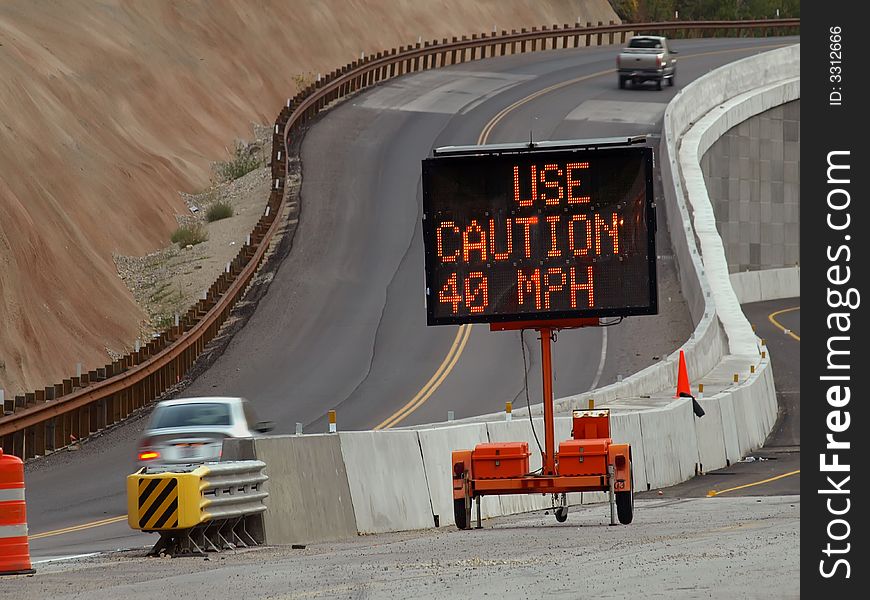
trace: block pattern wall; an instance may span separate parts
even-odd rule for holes
[[[792,267],[799,264],[800,146],[800,100],[795,100],[761,113],[732,128],[702,156],[701,165],[731,273],[782,267]]]

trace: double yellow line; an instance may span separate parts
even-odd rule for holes
[[[46,532],[29,536],[29,540],[36,540],[63,534],[72,533],[79,531],[85,530],[100,526],[126,521],[128,517],[125,515],[105,519],[64,528]]]

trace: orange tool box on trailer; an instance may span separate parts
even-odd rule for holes
[[[486,479],[494,479],[516,477],[521,477],[529,473],[529,458],[530,454],[527,442],[509,442],[505,443],[485,443],[477,445],[472,455],[472,469],[475,478]]]
[[[592,409],[588,410],[573,410],[572,433],[572,438],[576,440],[585,439],[600,439],[611,438],[609,424],[610,415],[609,411],[601,409]]]
[[[573,439],[560,442],[558,456],[558,473],[563,476],[602,475],[607,475],[607,464],[609,439]]]

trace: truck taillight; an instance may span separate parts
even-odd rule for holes
[[[160,457],[160,453],[156,451],[144,451],[139,453],[138,457],[140,461],[153,460]]]
[[[657,67],[661,67],[662,66],[663,56],[664,55],[657,55],[656,60]]]

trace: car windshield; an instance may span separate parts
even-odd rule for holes
[[[662,48],[661,41],[653,38],[635,38],[631,40],[630,39],[629,48]]]
[[[189,404],[178,404],[158,407],[152,419],[152,429],[173,428],[219,426],[231,426],[230,406],[222,403],[191,403]]]

